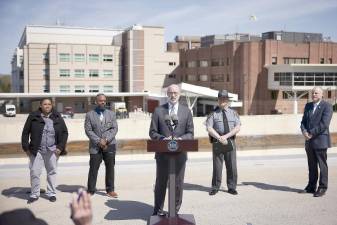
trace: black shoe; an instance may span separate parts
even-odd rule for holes
[[[30,204],[38,200],[38,198],[30,197],[27,202],[27,204]]]
[[[314,194],[313,196],[316,197],[322,197],[324,194],[325,196],[326,190],[327,189],[319,188],[318,189]]]
[[[56,197],[55,196],[51,196],[50,198],[49,196],[49,201],[51,202],[55,202],[56,201]]]
[[[306,194],[304,193],[309,193],[314,194],[315,193],[315,189],[307,188],[303,190],[301,190],[297,193]]]
[[[238,195],[238,192],[234,189],[229,189],[228,192],[229,193],[233,195]]]
[[[217,194],[218,190],[216,189],[212,189],[209,193],[209,195],[213,195]]]

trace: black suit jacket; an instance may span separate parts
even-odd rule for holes
[[[160,140],[166,137],[171,136],[171,133],[165,122],[165,116],[169,114],[169,107],[168,103],[157,107],[153,113],[150,127],[149,134],[150,138],[154,140]],[[193,118],[191,112],[187,106],[179,104],[177,116],[178,116],[178,124],[174,132],[174,137],[178,138],[187,139],[193,139],[194,135],[194,131]],[[161,154],[165,153],[156,153],[156,158]]]
[[[314,108],[313,102],[307,103],[305,106],[303,117],[301,123],[301,128],[302,132],[306,131],[313,136],[309,141],[305,141],[307,145],[308,143],[310,147],[316,149],[323,149],[331,147],[331,140],[330,138],[329,127],[333,112],[332,105],[325,101],[321,100],[314,113],[312,113]]]

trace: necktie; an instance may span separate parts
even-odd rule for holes
[[[175,107],[173,105],[170,110],[169,115],[175,114]]]
[[[226,134],[230,132],[229,125],[228,127],[228,122],[225,111],[224,109],[222,112],[223,117],[224,129],[224,134]]]

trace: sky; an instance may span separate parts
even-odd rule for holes
[[[242,0],[238,1],[218,0],[203,1],[195,0],[94,0],[0,0],[0,74],[11,74],[11,58],[26,25],[55,25],[58,20],[64,25],[71,26],[106,28],[125,28],[136,24],[152,26],[165,26],[165,42],[172,41],[176,35],[198,35],[225,34],[238,32],[262,35],[262,32],[283,30],[288,31],[322,33],[324,37],[329,37],[337,43],[337,0],[283,0],[279,1],[267,0]]]

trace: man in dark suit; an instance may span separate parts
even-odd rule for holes
[[[180,90],[178,86],[173,84],[167,88],[168,103],[157,107],[153,113],[149,133],[152,140],[166,140],[171,139],[171,132],[165,122],[165,116],[175,114],[178,118],[178,124],[174,129],[174,135],[173,139],[181,140],[182,139],[193,139],[194,133],[194,128],[192,115],[190,110],[186,105],[179,104]],[[163,206],[164,204],[169,172],[169,157],[173,154],[168,155],[167,153],[155,153],[156,165],[156,172],[155,195],[154,210],[153,215],[158,215],[162,216],[166,214],[163,211]],[[176,182],[176,214],[179,210],[182,202],[183,186],[184,181],[185,165],[187,158],[187,152],[181,152],[174,155],[175,159]]]
[[[332,105],[322,99],[323,97],[323,91],[320,87],[315,87],[312,91],[312,102],[306,104],[304,111],[303,117],[301,123],[301,127],[302,133],[305,139],[305,148],[307,156],[308,161],[309,175],[309,181],[307,187],[301,192],[306,193],[313,193],[315,197],[320,197],[324,195],[328,187],[328,177],[327,154],[327,148],[331,147],[331,142],[330,138],[329,127],[333,112]],[[319,185],[317,191],[316,189],[318,177],[318,167],[319,165],[320,171]]]

